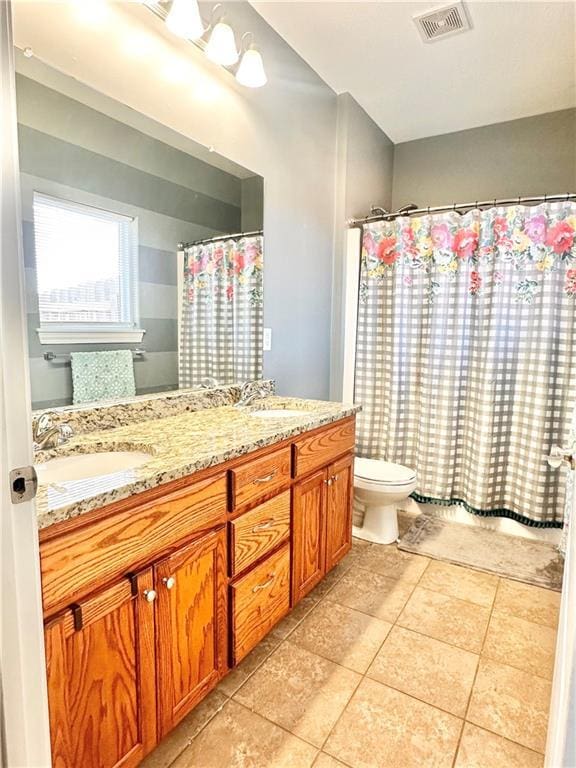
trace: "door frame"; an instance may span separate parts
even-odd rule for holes
[[[1,110],[0,217],[1,229],[0,254],[0,468],[2,588],[0,592],[2,624],[0,667],[1,677],[2,762],[11,768],[43,768],[51,765],[38,537],[34,500],[15,505],[11,501],[8,478],[10,469],[32,465],[31,404],[25,314],[24,272],[18,155],[12,16],[11,0],[3,0],[0,4],[0,90]]]

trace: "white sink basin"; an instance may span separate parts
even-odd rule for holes
[[[148,453],[133,451],[111,451],[86,454],[80,454],[54,458],[46,462],[35,465],[39,483],[46,484],[70,482],[114,473],[135,468],[149,461],[152,457]]]
[[[251,412],[250,415],[258,418],[267,419],[290,418],[296,417],[304,415],[305,411],[292,409],[264,409]]]

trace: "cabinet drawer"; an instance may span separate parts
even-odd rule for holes
[[[291,471],[291,457],[290,446],[266,455],[260,458],[249,461],[231,471],[232,504],[235,509],[265,497],[290,483]]]
[[[284,539],[288,537],[290,532],[290,491],[286,491],[260,505],[254,509],[231,522],[231,575],[235,576],[275,547]]]
[[[141,506],[120,512],[41,543],[40,552],[44,614],[48,615],[74,602],[113,579],[143,565],[194,534],[225,523],[227,491],[225,474],[220,474]]]
[[[280,619],[290,610],[290,547],[288,543],[286,545],[231,586],[231,596],[233,635],[233,663],[237,663],[246,656]]]
[[[294,443],[294,477],[300,477],[329,463],[346,452],[354,450],[355,440],[355,418],[340,422],[333,426],[309,436],[305,436]]]

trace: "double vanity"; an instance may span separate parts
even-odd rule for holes
[[[53,765],[63,768],[128,768],[136,765],[344,556],[351,546],[355,407],[338,404],[267,396],[244,409],[218,400],[198,409],[190,394],[180,393],[170,398],[135,399],[135,403],[74,416],[75,437],[64,447],[41,453],[38,510]],[[87,422],[91,429],[78,433],[79,424]]]

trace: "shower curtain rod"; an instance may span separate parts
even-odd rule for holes
[[[263,230],[257,230],[259,231],[246,232],[242,232],[231,234],[226,234],[200,240],[183,243],[178,243],[178,250],[182,250],[197,245],[205,244],[218,241],[238,238],[243,237],[253,237],[263,235]]]
[[[349,219],[347,223],[350,228],[359,227],[368,223],[380,221],[392,220],[401,216],[415,216],[441,212],[471,210],[488,206],[492,207],[522,204],[533,204],[547,202],[576,200],[576,193],[561,194],[497,199],[467,203],[456,203],[449,205],[419,208],[409,208],[408,205],[396,212],[373,215],[355,219]]]

